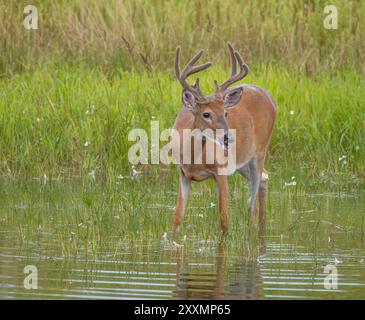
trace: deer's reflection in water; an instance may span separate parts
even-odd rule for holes
[[[256,257],[248,258],[232,251],[228,252],[226,242],[221,242],[216,249],[216,256],[212,262],[214,264],[193,262],[190,256],[186,255],[182,250],[176,252],[176,289],[173,294],[174,299],[212,299],[216,300],[221,299],[259,299],[262,294],[262,279],[260,267]],[[262,223],[259,232],[258,243],[251,240],[250,234],[247,239],[241,241],[248,241],[247,245],[252,247],[252,251],[259,246],[259,256],[265,252],[264,227]]]

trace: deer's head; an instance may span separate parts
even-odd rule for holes
[[[212,139],[220,145],[225,148],[234,141],[233,135],[230,133],[227,121],[227,115],[228,109],[235,107],[241,98],[243,90],[242,87],[230,88],[230,85],[244,78],[248,73],[249,69],[238,52],[233,49],[232,45],[228,43],[231,59],[232,69],[230,78],[221,85],[214,81],[216,92],[209,96],[204,96],[200,89],[198,77],[194,85],[190,85],[186,80],[189,76],[206,69],[211,66],[210,62],[197,66],[193,66],[200,58],[203,54],[203,50],[199,51],[186,65],[181,72],[179,67],[180,53],[179,46],[176,51],[175,66],[175,72],[177,77],[183,88],[182,97],[182,103],[194,116],[194,128],[201,130],[203,132],[207,132],[206,129],[210,129],[215,135],[206,137]],[[240,69],[237,73],[237,64]]]

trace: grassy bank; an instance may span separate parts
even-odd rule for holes
[[[325,1],[235,1],[199,0],[190,2],[177,0],[163,1],[136,0],[112,1],[33,1],[39,12],[39,30],[24,30],[23,23],[25,2],[0,0],[0,171],[9,175],[47,177],[69,174],[83,175],[95,172],[97,177],[110,178],[130,168],[126,153],[133,143],[127,141],[128,133],[132,128],[150,129],[150,120],[160,120],[160,130],[171,127],[180,106],[181,88],[173,76],[172,67],[176,45],[182,45],[184,60],[199,48],[207,48],[207,59],[211,59],[216,66],[202,77],[206,92],[212,90],[213,79],[226,79],[228,58],[225,42],[230,40],[240,52],[252,70],[245,81],[263,86],[272,92],[278,103],[278,116],[270,151],[269,166],[278,168],[299,168],[307,175],[339,174],[348,177],[350,173],[364,176],[365,134],[363,129],[365,122],[364,103],[365,15],[365,3],[361,1],[332,1],[338,11],[338,30],[326,30],[323,25]]]
[[[95,170],[96,176],[113,177],[130,167],[127,157],[128,149],[135,142],[128,142],[128,132],[133,128],[143,128],[150,131],[150,120],[159,120],[161,129],[170,128],[180,107],[181,88],[170,72],[135,73],[117,70],[112,76],[82,64],[76,68],[65,65],[55,65],[45,64],[35,72],[26,72],[0,81],[0,171],[6,174],[36,176],[55,176],[67,174],[86,174]],[[335,78],[325,75],[308,78],[299,77],[278,68],[266,68],[258,65],[251,67],[252,71],[245,81],[263,86],[272,92],[278,103],[278,116],[273,135],[268,166],[302,168],[308,175],[319,175],[325,173],[336,173],[365,175],[365,138],[365,112],[363,106],[365,94],[365,79],[354,72],[347,72],[340,77]],[[220,81],[226,77],[226,69],[216,67],[206,73],[202,80],[203,90],[207,93],[213,89],[213,81],[216,77]]]
[[[177,45],[182,45],[190,55],[198,47],[207,48],[211,58],[216,61],[226,62],[226,49],[223,44],[228,40],[234,43],[248,63],[270,63],[299,72],[310,74],[323,70],[335,72],[339,69],[352,68],[364,73],[365,45],[365,1],[354,1],[333,0],[330,4],[335,5],[338,12],[338,30],[326,30],[323,26],[323,21],[326,16],[324,9],[329,1],[297,0],[292,1],[280,0],[254,0],[246,1],[234,0],[228,1],[206,0],[185,1],[177,0],[158,0],[64,1],[34,0],[31,4],[37,6],[39,18],[39,30],[26,31],[23,26],[25,1],[0,0],[0,72],[8,74],[30,69],[42,58],[66,60],[70,62],[81,59],[91,65],[102,66],[110,71],[120,67],[125,69],[154,70],[170,67],[170,58]]]

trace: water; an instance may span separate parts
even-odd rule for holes
[[[230,222],[230,234],[224,242],[219,235],[219,215],[214,205],[216,201],[212,184],[195,186],[178,245],[170,239],[170,228],[176,194],[172,177],[166,176],[166,184],[161,184],[156,178],[128,179],[109,188],[90,181],[82,183],[59,181],[45,184],[41,181],[10,182],[5,179],[1,181],[0,224],[0,299],[216,299],[365,299],[365,255],[364,236],[365,196],[363,192],[351,189],[322,192],[283,186],[279,183],[271,187],[265,228],[250,227],[244,217],[242,206],[247,196],[244,184],[237,179],[231,183]],[[28,265],[35,265],[38,273],[38,289],[24,289],[24,267]],[[338,284],[326,281],[330,275]],[[139,192],[142,184],[145,192]]]

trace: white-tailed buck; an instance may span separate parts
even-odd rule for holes
[[[219,199],[219,208],[221,215],[221,228],[223,233],[227,233],[228,223],[228,189],[227,174],[219,174],[219,163],[194,163],[194,159],[187,162],[183,155],[184,143],[191,143],[191,137],[183,134],[184,130],[188,129],[192,130],[197,129],[203,132],[207,129],[224,133],[220,135],[209,136],[203,135],[206,139],[202,138],[202,158],[205,159],[207,150],[206,142],[214,140],[216,148],[222,148],[226,153],[230,146],[234,144],[235,156],[235,164],[231,173],[237,171],[249,181],[251,192],[248,208],[250,216],[255,219],[256,200],[258,195],[259,203],[260,220],[263,219],[266,199],[268,174],[263,167],[276,115],[276,105],[273,98],[269,92],[258,86],[245,84],[231,87],[232,84],[244,78],[248,73],[249,69],[238,52],[234,50],[232,46],[228,44],[232,66],[231,77],[221,85],[214,81],[216,90],[212,95],[204,96],[199,88],[199,79],[191,86],[187,81],[187,77],[211,66],[210,62],[197,66],[193,66],[203,54],[203,50],[196,54],[181,72],[179,67],[180,53],[180,47],[176,50],[175,71],[176,75],[183,88],[182,95],[182,102],[184,106],[176,118],[174,126],[175,136],[173,133],[172,146],[173,152],[178,161],[180,169],[179,189],[174,221],[174,232],[176,236],[183,218],[190,188],[191,181],[201,181],[212,177],[216,182]],[[235,136],[231,135],[235,130]],[[192,151],[192,159],[195,151]]]

